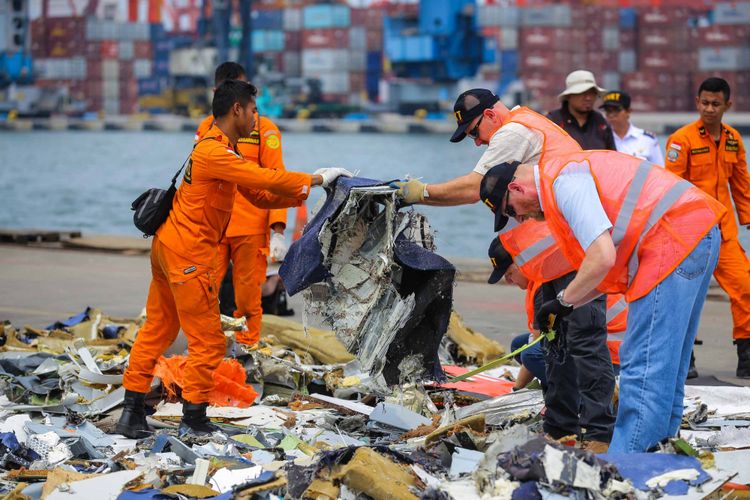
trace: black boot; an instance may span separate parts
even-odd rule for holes
[[[126,390],[125,394],[123,411],[115,429],[117,433],[133,439],[138,439],[148,437],[153,431],[148,425],[146,420],[145,403],[145,393],[142,393]]]
[[[189,434],[195,436],[208,436],[216,432],[222,432],[218,427],[211,423],[209,419],[206,415],[206,410],[209,403],[190,403],[185,401],[183,404],[183,416],[178,431],[180,436],[184,436]]]
[[[696,368],[695,363],[695,358],[694,353],[691,353],[691,356],[689,368],[687,375],[687,379],[690,379],[697,378],[699,375]]]
[[[737,347],[738,363],[736,371],[736,376],[739,378],[750,378],[750,339],[736,339],[734,342]]]

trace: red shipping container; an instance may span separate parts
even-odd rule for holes
[[[350,22],[352,26],[360,27],[363,26],[367,28],[382,30],[383,28],[383,10],[374,7],[372,8],[354,8],[350,9]]]
[[[609,26],[619,26],[619,10],[618,5],[607,6],[603,5],[599,1],[600,5],[588,5],[582,8],[577,6],[572,9],[575,11],[583,11],[586,24],[604,27]]]
[[[672,73],[688,73],[694,71],[697,66],[697,53],[691,52],[647,51],[649,52],[640,52],[638,56],[638,69],[644,71],[651,71],[655,70]]]
[[[377,30],[367,30],[366,37],[366,45],[368,51],[383,51],[383,31]]]
[[[557,75],[546,72],[524,72],[521,74],[521,78],[526,88],[538,95],[554,95],[555,97],[561,92],[564,87],[564,81],[565,75]]]
[[[86,69],[87,79],[93,79],[98,80],[102,79],[102,62],[101,58],[88,57],[86,61]]]
[[[574,52],[581,51],[585,36],[583,30],[560,28],[533,27],[535,28],[522,28],[519,33],[520,50],[549,50],[553,48],[558,51],[567,51]],[[599,40],[601,40],[601,32],[599,31]]]
[[[747,45],[750,40],[750,26],[746,25],[714,25],[709,27],[701,27],[694,30],[694,35],[693,42],[695,48],[706,47],[718,47],[742,45]]]
[[[300,51],[302,48],[302,33],[298,31],[286,31],[284,34],[285,40],[284,51]]]
[[[365,90],[366,86],[366,72],[352,72],[349,74],[350,82],[350,91],[355,92]]]
[[[702,82],[711,77],[718,77],[726,80],[730,87],[731,93],[730,97],[733,101],[737,97],[750,95],[750,71],[737,72],[727,71],[710,71],[706,72],[695,72],[690,75],[690,84],[693,96],[697,95],[697,90]]]
[[[117,59],[119,54],[118,47],[118,43],[119,42],[115,41],[108,40],[100,42],[101,54],[102,59]]]
[[[644,112],[667,111],[671,111],[672,101],[669,96],[661,96],[646,94],[637,96],[639,98],[631,100],[631,110],[634,112]]]
[[[533,50],[535,51],[521,51],[519,68],[522,73],[544,71],[566,75],[570,72],[583,66],[585,62],[585,54],[556,51],[551,51]]]
[[[737,96],[733,98],[734,103],[733,108],[736,111],[743,111],[747,112],[750,111],[750,95],[740,95],[742,96]]]
[[[618,56],[618,52],[587,52],[585,55],[585,60],[584,67],[588,70],[594,72],[596,75],[606,71],[609,72],[614,72],[618,71],[618,67],[619,61]]]
[[[638,40],[638,47],[640,51],[645,52],[656,50],[674,51],[672,52],[691,50],[691,31],[683,28],[675,29],[669,29],[657,27],[639,29],[637,40]]]
[[[62,17],[58,18],[48,18],[44,24],[44,29],[49,40],[56,39],[69,40],[75,38],[83,39],[85,36],[85,18],[81,17]]]
[[[685,29],[688,20],[693,13],[692,9],[686,7],[666,8],[653,7],[638,10],[638,24],[639,28],[643,28],[652,26],[656,27],[660,26],[673,29],[681,28]]]
[[[134,69],[134,61],[120,61],[119,66],[119,77],[120,81],[131,81],[135,82]]]
[[[151,59],[153,54],[151,41],[136,41],[133,43],[134,51],[134,59]]]
[[[33,57],[38,58],[44,58],[48,57],[49,51],[48,46],[45,40],[32,39],[30,46],[31,53]]]
[[[302,48],[306,49],[313,48],[344,48],[348,47],[349,39],[347,29],[317,29],[315,30],[306,30],[302,31]]]
[[[619,34],[620,50],[636,49],[638,36],[637,38],[636,30],[632,29],[620,29]]]
[[[621,77],[622,84],[625,90],[635,95],[656,94],[662,89],[666,89],[667,94],[670,92],[672,81],[672,76],[668,73],[657,71],[650,72],[646,71],[638,71],[640,72],[623,73]]]
[[[86,52],[86,42],[81,39],[77,40],[72,40],[64,41],[62,40],[50,41],[47,48],[48,48],[46,57],[59,58],[66,58],[80,56],[85,56]]]

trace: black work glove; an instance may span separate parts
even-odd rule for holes
[[[557,298],[544,302],[536,314],[536,320],[542,334],[546,334],[552,329],[555,334],[553,338],[547,337],[543,342],[543,349],[548,356],[560,363],[564,363],[567,352],[567,344],[562,323],[562,319],[573,311],[573,306],[563,306]]]
[[[573,306],[565,306],[561,304],[557,298],[544,302],[537,312],[535,319],[542,333],[546,333],[553,329],[557,334],[561,334],[560,324],[563,318],[571,313],[573,310]]]

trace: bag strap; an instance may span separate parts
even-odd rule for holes
[[[172,180],[172,186],[176,185],[177,180],[180,174],[190,160],[193,152],[197,145],[206,140],[216,140],[216,137],[207,137],[200,140],[194,144],[190,154],[188,156],[180,168],[174,176]]]

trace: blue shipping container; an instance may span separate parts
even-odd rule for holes
[[[162,23],[154,23],[150,25],[150,40],[153,42],[166,38],[166,32]]]
[[[506,73],[517,73],[519,64],[519,54],[517,50],[501,50],[500,53],[500,64],[501,72]]]
[[[340,28],[349,27],[350,23],[350,8],[346,5],[313,5],[304,7],[303,16],[303,27],[306,29],[315,29]]]
[[[152,77],[150,78],[146,78],[138,79],[138,96],[153,95],[160,95],[164,87],[165,77]]]
[[[252,12],[252,26],[253,30],[283,30],[283,10],[256,10]]]
[[[389,58],[394,62],[426,62],[435,60],[436,56],[436,52],[434,38],[428,35],[422,35],[418,36],[396,36],[386,38],[385,50]]]
[[[419,20],[420,32],[435,35],[452,35],[456,30],[456,16],[464,9],[466,5],[475,5],[474,0],[421,0],[420,5]]]
[[[376,71],[380,73],[382,66],[382,52],[378,51],[372,51],[367,53],[366,71]]]
[[[284,32],[280,30],[254,30],[252,33],[253,52],[278,52],[284,50]]]
[[[486,64],[495,63],[497,58],[497,40],[493,38],[483,38],[483,53],[482,62]]]
[[[619,24],[620,28],[625,29],[635,29],[637,22],[637,12],[635,8],[621,8],[619,12]]]

